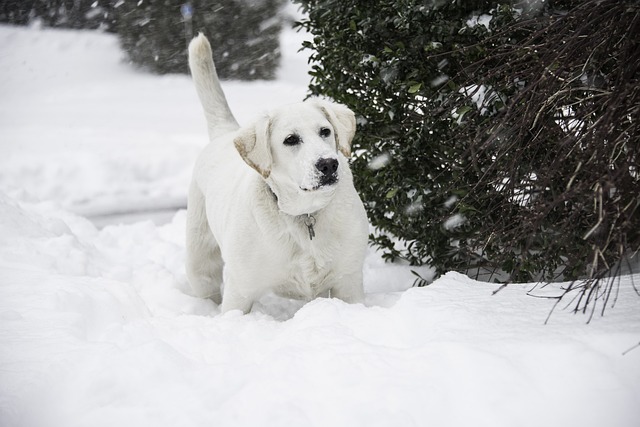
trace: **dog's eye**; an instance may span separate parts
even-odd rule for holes
[[[324,127],[322,128],[321,128],[319,133],[322,138],[326,138],[330,136],[331,134],[331,130],[328,128]]]
[[[295,134],[293,134],[286,137],[283,143],[286,145],[290,146],[297,145],[301,142],[301,140],[299,136]]]

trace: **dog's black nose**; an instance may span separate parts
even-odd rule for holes
[[[324,177],[328,177],[334,175],[338,168],[338,160],[331,158],[323,158],[318,161],[315,166],[321,173]]]
[[[322,186],[335,184],[337,182],[337,178],[338,160],[331,158],[324,158],[319,160],[315,165],[317,169],[321,174],[319,184]]]

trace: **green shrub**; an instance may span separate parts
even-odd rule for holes
[[[469,27],[465,22],[479,6],[487,10],[497,6],[491,1],[469,6],[448,2],[427,3],[413,0],[343,1],[300,1],[309,18],[301,24],[315,36],[306,47],[314,50],[311,93],[330,97],[349,106],[359,115],[359,124],[354,145],[355,157],[353,165],[357,187],[364,201],[371,222],[378,230],[372,241],[385,249],[388,259],[405,258],[415,264],[429,263],[440,271],[462,270],[479,265],[484,261],[464,242],[476,232],[473,213],[482,209],[462,200],[469,192],[472,184],[460,170],[470,144],[461,138],[456,138],[457,122],[453,115],[441,116],[442,111],[451,112],[447,94],[456,93],[460,86],[449,78],[483,54],[479,49],[465,52],[458,48],[478,44],[488,33],[484,26]],[[467,219],[465,223],[452,223],[459,213]],[[400,248],[394,238],[405,242]]]
[[[158,73],[188,73],[186,43],[188,37],[202,31],[210,40],[218,73],[221,78],[249,80],[256,79],[274,79],[280,56],[279,41],[281,22],[278,16],[283,0],[226,0],[218,2],[212,2],[204,0],[192,0],[193,14],[190,34],[186,35],[185,22],[180,10],[185,0],[128,0],[117,7],[118,17],[118,32],[122,46],[127,53],[132,62]]]
[[[327,96],[352,108],[359,116],[353,163],[355,181],[377,233],[370,238],[390,259],[403,258],[414,264],[431,263],[440,273],[451,270],[473,273],[487,279],[524,281],[605,277],[623,256],[640,248],[638,133],[638,4],[633,1],[596,0],[535,2],[378,0],[297,0],[309,17],[300,24],[315,36],[305,47],[313,50],[311,94]]]

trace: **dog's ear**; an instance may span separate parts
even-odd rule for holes
[[[266,179],[270,176],[272,163],[272,158],[270,150],[269,143],[271,121],[268,117],[264,117],[254,124],[241,129],[238,134],[234,139],[234,144],[237,150],[245,162],[259,173]]]
[[[351,153],[351,143],[356,131],[356,123],[355,114],[344,105],[318,99],[310,101],[314,103],[320,108],[334,128],[337,145],[338,150],[343,153],[346,157],[350,157]]]

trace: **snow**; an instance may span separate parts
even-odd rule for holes
[[[214,302],[191,297],[183,266],[185,211],[175,209],[183,204],[192,163],[206,139],[206,126],[188,76],[149,76],[123,62],[114,37],[102,33],[44,30],[0,26],[0,347],[0,425],[9,427],[140,426],[468,426],[635,426],[640,415],[640,335],[640,300],[632,287],[640,282],[640,275],[622,277],[618,285],[616,303],[587,324],[588,317],[560,305],[544,324],[554,301],[543,297],[559,295],[563,286],[510,285],[493,296],[497,285],[478,282],[452,272],[423,288],[410,288],[415,278],[408,265],[386,264],[372,249],[365,264],[366,305],[349,305],[335,299],[318,299],[306,304],[268,295],[246,316],[233,311],[222,316]],[[242,123],[271,106],[303,99],[306,92],[306,57],[296,53],[302,35],[287,31],[283,37],[284,65],[276,82],[225,82],[229,102]],[[166,208],[168,220],[158,225],[142,214],[123,225],[109,213],[151,208]],[[425,277],[429,269],[413,269]]]
[[[490,31],[490,23],[493,17],[491,15],[487,14],[483,14],[481,15],[472,15],[468,20],[467,18],[466,24],[468,27],[473,28],[479,25],[483,25],[486,29]]]

